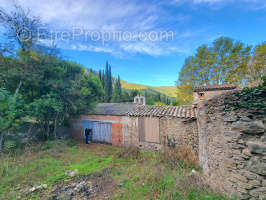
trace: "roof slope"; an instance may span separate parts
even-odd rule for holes
[[[190,106],[136,106],[135,109],[132,110],[128,112],[128,115],[131,116],[139,117],[142,116],[146,116],[161,117],[166,116],[180,118],[196,118],[196,109]]]
[[[224,85],[220,85],[204,86],[195,86],[193,89],[194,92],[211,91],[220,90],[232,90],[236,88],[236,86],[234,85],[226,84],[222,84]]]
[[[131,103],[99,103],[94,110],[93,110],[91,114],[102,115],[115,115],[120,116],[127,115],[128,112],[136,107],[137,104]]]

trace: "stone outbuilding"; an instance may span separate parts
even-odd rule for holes
[[[75,119],[72,119],[70,123],[71,127],[71,136],[82,142],[84,141],[84,132],[85,128],[93,128],[93,141],[98,142],[108,143],[114,146],[134,146],[143,149],[153,151],[163,151],[165,147],[170,146],[189,145],[194,151],[196,155],[198,151],[198,136],[196,118],[196,113],[194,108],[190,106],[156,106],[140,105],[132,103],[104,103],[98,105],[92,113],[88,115],[83,115]]]
[[[248,109],[243,108],[226,110],[226,104],[225,99],[232,101],[236,100],[238,90],[233,90],[237,87],[229,85],[224,85],[220,86],[203,86],[194,88],[195,103],[194,106],[153,106],[141,105],[133,103],[117,103],[99,104],[91,114],[82,116],[71,120],[71,136],[84,143],[84,132],[85,128],[93,128],[93,141],[107,143],[117,146],[123,146],[128,147],[132,146],[151,151],[163,151],[169,147],[182,147],[186,146],[191,147],[192,151],[197,157],[207,182],[213,190],[223,193],[231,197],[236,197],[240,199],[262,200],[266,199],[266,132],[265,111]]]
[[[213,97],[217,95],[220,95],[231,90],[237,89],[235,85],[226,84],[222,84],[224,85],[220,85],[202,86],[197,86],[193,88],[193,95],[194,99],[193,104],[197,104],[205,100],[211,99]]]

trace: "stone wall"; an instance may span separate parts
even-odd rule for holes
[[[160,119],[160,133],[163,139],[162,138],[163,145],[164,147],[175,146],[176,148],[181,147],[187,146],[191,147],[191,148],[196,156],[198,155],[198,132],[196,119],[190,119],[174,118],[164,117]]]
[[[243,110],[225,111],[224,106],[224,98],[232,98],[235,91],[233,91],[213,98],[199,105],[198,117],[199,139],[199,157],[202,168],[207,180],[212,188],[219,191],[241,199],[256,199],[261,200],[266,199],[266,146],[265,123],[265,116],[256,113],[252,113],[251,110]]]
[[[193,94],[194,98],[193,103],[198,103],[203,100],[207,100],[215,96],[224,94],[225,93],[231,90],[214,90],[216,91],[211,91],[195,92]],[[199,97],[198,93],[204,93],[204,97],[200,98]]]
[[[195,119],[189,119],[175,118],[163,117],[159,119],[160,143],[141,142],[139,139],[138,124],[138,117],[128,117],[126,123],[127,129],[124,133],[124,138],[125,146],[134,146],[144,150],[153,151],[163,151],[170,146],[176,146],[177,148],[186,145],[191,147],[196,155],[198,155],[198,138],[197,123]]]

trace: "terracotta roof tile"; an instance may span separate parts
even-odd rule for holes
[[[128,112],[128,115],[131,116],[139,117],[142,116],[146,116],[161,117],[166,116],[180,118],[196,118],[196,108],[194,108],[190,106],[146,106],[141,105],[137,106]]]
[[[236,86],[234,85],[226,84],[222,84],[224,85],[220,85],[204,86],[195,86],[193,89],[194,92],[211,91],[218,90],[232,90],[236,88]]]

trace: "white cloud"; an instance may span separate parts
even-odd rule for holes
[[[70,49],[72,50],[85,51],[100,52],[108,53],[112,53],[113,51],[112,49],[105,47],[96,46],[90,45],[78,44],[74,44],[76,45],[72,45]]]
[[[213,6],[219,4],[226,5],[231,3],[232,4],[239,5],[243,3],[244,4],[248,6],[249,6],[250,9],[256,8],[258,9],[262,9],[266,7],[266,0],[173,0],[168,2],[171,4],[174,4],[178,6],[184,4],[184,3],[188,3],[196,5],[203,4],[208,4]]]
[[[74,27],[82,27],[82,29],[87,30],[100,32],[113,31],[122,31],[139,32],[152,31],[156,30],[159,23],[160,9],[155,5],[141,1],[130,1],[118,0],[114,1],[104,0],[28,0],[16,0],[16,2],[26,8],[30,8],[33,14],[41,17],[42,21],[52,26],[53,28],[65,30],[70,30]],[[89,51],[114,53],[114,49],[122,47],[122,49],[116,49],[117,53],[122,50],[128,52],[135,52],[158,55],[164,53],[161,50],[156,53],[151,53],[151,50],[149,46],[145,47],[145,43],[134,49],[133,44],[127,47],[124,41],[115,41],[120,44],[113,44],[112,48],[104,46],[100,48],[97,43],[93,44],[75,45],[73,47],[73,42],[62,44],[62,41],[57,45],[66,48]],[[10,9],[14,1],[6,0],[1,0],[4,7]]]
[[[253,5],[253,8],[260,9],[266,6],[266,0],[174,0],[170,1],[158,0],[150,1],[146,2],[141,0],[130,1],[120,0],[45,0],[16,0],[19,4],[31,9],[34,14],[41,17],[44,22],[53,26],[53,28],[59,29],[69,30],[73,27],[81,27],[87,30],[94,30],[102,32],[109,31],[129,31],[135,33],[139,32],[160,31],[164,31],[163,29],[173,28],[184,31],[176,32],[174,37],[175,41],[156,41],[152,42],[146,41],[129,42],[121,41],[110,41],[103,45],[99,43],[92,43],[80,44],[74,41],[67,43],[58,42],[58,46],[62,48],[80,50],[85,51],[102,52],[121,55],[123,52],[136,54],[137,53],[146,54],[154,56],[164,55],[175,52],[184,53],[188,53],[190,48],[188,39],[194,38],[199,34],[190,27],[187,28],[182,26],[178,27],[180,24],[185,25],[189,24],[192,18],[190,15],[181,12],[172,15],[163,10],[166,3],[170,5],[182,5],[186,3],[195,6],[202,4],[210,5],[210,8],[220,7],[216,5],[224,5],[231,3],[243,2],[249,5]],[[10,0],[0,0],[3,7],[10,9],[13,2]],[[43,41],[44,45],[48,41]]]
[[[163,43],[142,42],[141,42],[137,42],[133,43],[124,43],[120,45],[120,48],[125,51],[131,53],[137,54],[140,53],[144,53],[151,56],[156,56],[167,55],[171,53],[177,53],[186,54],[189,52],[188,49],[180,46],[180,47],[166,45]]]
[[[163,50],[159,47],[154,44],[155,43],[150,44],[142,42],[138,42],[140,43],[129,43],[121,44],[120,47],[125,51],[132,53],[144,53],[149,55],[156,56],[163,54]]]
[[[55,24],[63,27],[82,26],[87,29],[94,30],[108,29],[107,30],[130,28],[132,24],[133,26],[132,28],[144,29],[144,30],[150,27],[155,23],[157,10],[154,6],[143,3],[138,3],[130,1],[116,0],[118,1],[96,0],[49,0],[16,0],[19,4],[25,7],[29,7],[33,13],[40,16],[44,22]],[[0,0],[3,1],[2,5],[8,7],[12,6],[12,1],[8,0]],[[138,21],[138,27],[136,25]]]

